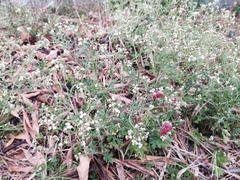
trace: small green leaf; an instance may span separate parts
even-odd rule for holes
[[[217,166],[213,166],[213,167],[216,177],[220,177],[224,174],[224,170],[221,168]]]
[[[111,163],[112,165],[113,161],[113,157],[112,159],[113,155],[112,153],[106,153],[106,154],[103,159],[108,163]]]

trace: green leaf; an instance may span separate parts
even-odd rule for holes
[[[228,158],[225,152],[223,151],[218,151],[216,154],[216,162],[217,166],[223,166],[228,162]]]
[[[213,167],[216,177],[221,177],[224,173],[224,169],[221,168],[217,166],[213,166]]]
[[[106,153],[103,159],[108,163],[111,163],[112,165],[113,161],[113,157],[112,159],[113,155],[112,153]]]

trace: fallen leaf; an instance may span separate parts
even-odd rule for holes
[[[140,163],[133,162],[126,160],[121,160],[114,158],[114,162],[118,164],[120,164],[129,168],[130,168],[134,169],[140,172],[144,172],[143,173],[153,176],[154,178],[155,176],[154,172],[149,170],[143,166],[140,165]]]
[[[8,164],[7,167],[9,172],[27,172],[25,173],[33,172],[34,171],[34,167],[30,166],[25,167],[20,165],[18,165]]]
[[[46,158],[41,152],[37,151],[33,156],[32,163],[34,166],[39,166],[46,163]]]
[[[33,103],[24,95],[26,94],[21,94],[21,99],[23,103],[31,107],[33,106]]]
[[[11,157],[14,157],[12,159],[19,161],[27,161],[27,159],[25,157],[24,153],[22,152],[17,151],[20,153],[15,154]]]
[[[31,112],[32,124],[32,128],[36,135],[40,134],[39,133],[39,129],[38,118],[38,111],[37,100],[33,105],[33,109],[34,109],[32,113]]]
[[[88,180],[89,167],[91,159],[89,156],[86,156],[80,155],[80,162],[77,168],[77,171],[79,176],[79,180]]]
[[[125,180],[126,178],[123,166],[121,164],[117,164],[116,166],[118,174],[119,180]]]
[[[67,169],[71,169],[71,168],[73,164],[73,148],[72,147],[68,150],[67,155],[65,161],[67,165]]]
[[[39,51],[35,53],[36,58],[39,59],[46,59],[46,57],[47,55]]]
[[[59,86],[55,84],[52,86],[52,90],[60,94],[63,94],[63,90],[61,90]],[[57,79],[57,78],[56,77],[56,79]]]
[[[25,110],[24,109],[22,110],[23,114],[23,122],[24,128],[26,132],[30,133],[31,137],[34,138],[35,138],[37,134],[35,134],[37,133],[33,130],[32,125],[27,114]]]
[[[77,170],[68,170],[62,174],[60,175],[63,177],[65,177],[71,179],[77,179],[78,175]]]
[[[115,56],[113,55],[99,55],[99,59],[101,60],[111,58]]]
[[[56,50],[49,51],[51,52],[46,56],[46,60],[49,61],[50,61],[57,58],[58,54],[58,50],[59,51],[57,48]]]
[[[113,98],[117,100],[125,102],[126,104],[130,104],[131,102],[131,100],[127,98],[116,94],[110,94],[112,93],[108,94]]]
[[[32,161],[33,157],[31,153],[27,150],[26,149],[22,149],[23,152],[26,159],[32,164]]]
[[[24,51],[35,49],[37,48],[37,45],[34,45],[29,44],[21,46],[20,46],[18,50],[22,53],[22,55],[26,54],[26,52]]]
[[[106,179],[111,180],[115,180],[116,178],[113,173],[109,170],[110,168],[111,167],[107,168],[106,168],[99,159],[95,157],[94,160],[97,167],[98,175],[99,179],[104,180]]]
[[[27,140],[26,141],[30,146],[31,144],[30,138],[29,135],[26,131],[23,133],[19,134],[15,136],[12,135],[11,139],[5,144],[4,148],[5,148],[12,144],[15,139]]]
[[[41,91],[37,91],[35,92],[28,93],[26,94],[22,94],[22,96],[23,96],[28,99],[29,99],[38,95],[42,92]]]
[[[48,141],[48,145],[49,153],[51,153],[51,156],[55,156],[57,152],[56,151],[56,143],[54,139],[53,140],[53,136],[49,136],[47,137]]]
[[[114,84],[113,87],[116,88],[122,88],[128,86],[128,84],[124,83],[116,83],[118,84]]]
[[[10,113],[12,114],[10,115],[14,115],[13,116],[18,118],[21,119],[18,114],[18,110],[14,108],[16,107],[14,105],[9,103],[10,110],[11,109],[12,109]]]
[[[30,37],[30,34],[27,32],[23,32],[20,34],[20,38],[22,42],[28,41]]]
[[[44,156],[38,151],[34,154],[31,154],[28,150],[24,149],[22,149],[23,153],[24,153],[25,157],[31,165],[35,166],[39,166],[47,162],[46,161],[46,160]]]
[[[157,156],[146,155],[145,158],[145,160],[149,161],[158,160],[156,161],[161,161],[165,162],[170,163],[169,159],[167,157],[163,157]]]

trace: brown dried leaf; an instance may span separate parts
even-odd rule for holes
[[[43,53],[38,51],[38,52],[35,53],[35,56],[39,59],[46,59],[46,57],[47,55]]]
[[[88,180],[89,167],[91,159],[89,156],[86,156],[80,155],[80,162],[77,168],[78,173],[79,177],[79,180]]]
[[[110,180],[115,180],[116,178],[115,179],[114,174],[108,169],[112,169],[110,167],[108,168],[105,167],[99,159],[95,157],[94,159],[96,166],[97,164],[98,174],[98,179],[103,180],[107,179]]]
[[[154,79],[156,77],[148,71],[147,70],[143,70],[141,71],[142,75],[148,76],[150,79]]]
[[[195,107],[193,111],[192,116],[195,116],[199,114],[201,110],[202,109],[210,102],[208,101],[206,102],[201,106],[199,104]]]
[[[27,68],[26,69],[27,72],[33,72],[34,70],[34,66],[32,64],[28,64]]]
[[[33,111],[31,115],[32,121],[32,128],[36,135],[40,134],[39,133],[39,129],[38,118],[38,111],[37,100],[33,105],[34,110]]]
[[[33,103],[24,95],[26,94],[21,94],[21,98],[23,103],[31,107],[33,106]]]
[[[125,102],[126,104],[130,104],[131,102],[131,100],[127,98],[117,94],[110,94],[112,93],[108,94],[113,98],[117,100]]]
[[[99,55],[99,58],[100,60],[107,59],[114,57],[114,55]]]
[[[53,91],[54,91],[60,94],[63,94],[63,92],[58,85],[54,84],[52,87]]]
[[[27,140],[26,141],[30,146],[31,143],[29,135],[27,132],[25,132],[20,134],[19,134],[15,136],[12,135],[11,139],[5,144],[4,148],[5,148],[12,144],[15,139]]]
[[[22,42],[28,41],[30,37],[30,34],[27,32],[23,32],[20,34],[20,38]]]
[[[114,158],[114,162],[118,164],[120,164],[129,168],[131,168],[143,173],[153,176],[155,176],[154,172],[149,170],[143,166],[140,165],[140,163],[135,163],[131,161],[125,160],[119,160]]]
[[[43,154],[38,151],[34,154],[32,161],[32,164],[35,166],[39,166],[46,163],[47,162],[45,158],[46,158]]]
[[[43,95],[39,95],[37,98],[37,101],[41,103],[44,103],[48,105],[52,105],[53,101],[54,103],[54,98],[53,100],[52,95],[46,94],[41,94]]]
[[[27,172],[25,173],[33,172],[34,171],[34,167],[30,166],[26,167],[19,165],[8,164],[7,167],[10,173],[11,172]]]
[[[169,164],[170,164],[170,162],[168,158],[167,157],[163,157],[157,156],[146,155],[145,158],[145,160],[150,161],[155,161],[153,160],[158,161],[160,161],[165,162]]]
[[[62,174],[61,175],[62,177],[71,178],[75,178],[75,180],[77,176],[78,178],[78,175],[77,170],[68,170]]]
[[[122,83],[116,83],[118,84],[114,84],[113,87],[116,88],[122,88],[128,86],[128,84]]]
[[[46,56],[46,60],[49,61],[53,60],[51,59],[56,59],[58,55],[58,51],[60,50],[56,49],[56,50],[49,51],[51,52]]]
[[[23,69],[23,65],[19,66],[18,68],[13,75],[13,77],[14,77],[18,76],[22,69]]]
[[[34,91],[36,92],[32,92],[27,94],[22,94],[22,96],[23,96],[28,99],[29,99],[38,95],[42,92],[40,91]]]
[[[24,128],[26,132],[30,133],[31,137],[34,138],[36,137],[37,133],[33,130],[32,125],[27,114],[25,110],[24,109],[22,110],[23,114],[23,122]]]
[[[119,180],[125,180],[126,178],[123,166],[121,164],[117,164],[116,166],[118,174]]]
[[[31,165],[35,166],[39,166],[47,162],[46,161],[46,160],[44,156],[38,151],[34,154],[34,155],[29,152],[28,150],[24,149],[22,149],[24,153],[25,157]]]
[[[72,147],[68,150],[67,155],[65,161],[67,165],[67,169],[71,169],[71,168],[73,164],[73,148]]]
[[[23,152],[25,157],[27,160],[28,161],[32,164],[32,161],[33,157],[31,153],[27,150],[26,149],[22,149]]]
[[[15,106],[14,105],[9,103],[10,110],[11,109],[12,109],[14,110],[11,110],[11,115],[13,115],[13,116],[18,118],[21,119],[18,114],[18,110],[14,109],[15,108]]]
[[[53,157],[54,156],[55,156],[57,152],[56,151],[56,143],[53,139],[53,136],[49,136],[47,137],[48,141],[48,145],[49,151]]]
[[[18,50],[21,50],[19,51],[23,54],[20,55],[23,55],[27,53],[24,51],[35,49],[37,48],[37,45],[34,45],[29,44],[21,46]],[[20,54],[20,53],[19,52],[19,54]]]

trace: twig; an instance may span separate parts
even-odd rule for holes
[[[21,141],[11,145],[2,150],[3,155],[4,154],[13,149],[22,144],[26,143],[26,140],[22,141]]]
[[[167,164],[168,164],[166,161],[162,171],[161,172],[160,177],[159,175],[159,180],[162,180],[164,176],[165,170],[166,172]],[[172,151],[170,148],[169,154],[168,152],[167,158],[170,158]]]
[[[181,180],[181,177],[184,172],[185,172],[189,169],[194,167],[198,167],[199,165],[200,164],[194,165],[201,157],[197,157],[199,158],[197,159],[185,168],[181,169],[178,173],[176,177],[176,180]]]
[[[224,172],[236,178],[236,179],[240,179],[240,176],[234,173],[237,173],[235,172],[231,172],[231,170],[224,170]],[[238,173],[240,173],[240,169],[237,170],[239,170]],[[232,170],[233,170],[233,169],[232,168]]]

